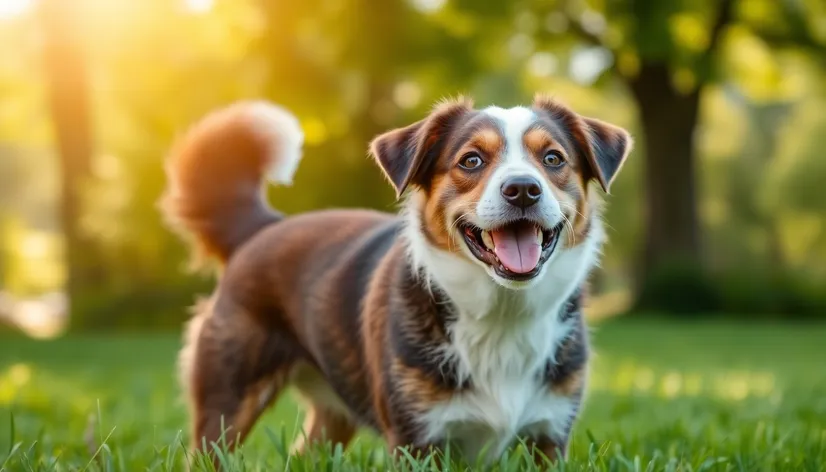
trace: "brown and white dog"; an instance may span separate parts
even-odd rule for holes
[[[316,211],[287,218],[268,207],[261,187],[265,176],[288,184],[299,160],[303,138],[297,120],[285,110],[264,102],[239,103],[211,114],[188,132],[174,149],[168,167],[170,185],[163,206],[169,220],[193,236],[201,249],[225,265],[216,291],[196,310],[181,356],[182,375],[193,415],[192,438],[196,447],[218,440],[225,426],[229,443],[244,439],[259,416],[289,384],[307,400],[306,439],[347,443],[360,425],[381,431],[392,450],[405,445],[419,451],[450,444],[471,459],[486,450],[486,459],[495,457],[521,439],[551,458],[566,451],[569,434],[581,403],[587,375],[588,341],[579,306],[586,278],[597,261],[604,235],[593,181],[607,189],[632,147],[627,131],[580,115],[549,99],[540,97],[529,107],[475,109],[465,98],[439,104],[426,119],[377,137],[370,151],[400,196],[405,195],[400,216],[364,210]]]

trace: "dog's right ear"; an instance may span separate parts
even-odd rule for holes
[[[410,184],[420,183],[416,181],[438,156],[438,151],[443,143],[449,129],[457,119],[473,109],[472,101],[464,98],[446,101],[436,106],[431,114],[426,118],[406,127],[397,129],[378,136],[370,143],[370,151],[396,191],[397,197],[401,196]]]

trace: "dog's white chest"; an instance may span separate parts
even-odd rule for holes
[[[569,422],[574,412],[574,404],[570,399],[557,396],[534,382],[527,381],[523,383],[513,382],[505,383],[489,391],[485,389],[474,389],[456,396],[448,402],[433,409],[428,415],[428,430],[460,448],[462,453],[472,459],[482,452],[486,452],[488,457],[498,456],[509,446],[513,445],[520,436],[533,437],[542,434],[553,434],[563,431]]]
[[[552,319],[510,330],[479,330],[477,325],[457,326],[453,332],[454,341],[445,354],[448,360],[457,363],[460,377],[470,380],[470,388],[456,394],[449,400],[435,406],[422,418],[428,440],[448,440],[470,458],[484,451],[488,457],[498,456],[520,436],[557,435],[562,433],[569,423],[575,411],[575,404],[571,399],[554,394],[544,381],[543,374],[548,361],[552,362],[557,345],[570,333],[570,326]]]

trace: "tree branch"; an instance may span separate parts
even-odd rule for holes
[[[573,17],[570,13],[573,9],[573,4],[571,0],[567,0],[559,9],[566,12],[565,17],[567,20],[574,35],[591,45],[605,48],[613,53],[617,52],[612,48],[608,47],[600,36],[584,28],[581,21],[577,18]]]
[[[586,30],[579,20],[568,15],[566,15],[570,25],[571,31],[582,40],[594,46],[603,47],[613,52],[615,51],[611,48],[607,47],[602,38],[595,34]]]
[[[716,19],[712,25],[710,30],[708,47],[703,51],[698,59],[697,68],[697,74],[698,82],[705,82],[711,75],[714,58],[720,46],[724,31],[729,24],[733,22],[734,10],[734,0],[721,0],[720,5]]]
[[[758,28],[752,27],[752,31],[770,46],[778,48],[791,47],[798,47],[806,49],[810,52],[814,52],[816,57],[822,57],[822,52],[824,45],[815,38],[811,32],[804,11],[790,7],[783,9],[784,20],[787,25],[787,32],[781,33],[774,31],[762,31]]]
[[[733,21],[734,9],[733,10],[734,0],[721,0],[720,7],[717,17],[711,28],[708,47],[704,53],[704,55],[713,55],[716,50],[719,46],[724,29]]]

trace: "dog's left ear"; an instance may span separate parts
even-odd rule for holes
[[[599,182],[605,192],[609,192],[610,186],[627,157],[633,146],[632,138],[626,130],[611,124],[592,118],[582,117],[561,103],[544,94],[537,94],[534,100],[534,109],[539,112],[545,113],[553,120],[563,126],[578,145],[588,164],[590,176]]]
[[[583,118],[585,135],[591,152],[586,153],[592,171],[605,192],[609,192],[610,186],[618,172],[624,163],[633,146],[633,140],[627,131],[614,125],[592,118]]]
[[[421,176],[437,157],[449,130],[459,117],[472,110],[473,106],[471,100],[460,98],[437,105],[433,112],[426,118],[406,127],[397,129],[378,136],[370,143],[370,151],[396,191],[397,197],[401,196],[409,185],[416,182],[417,177]]]

